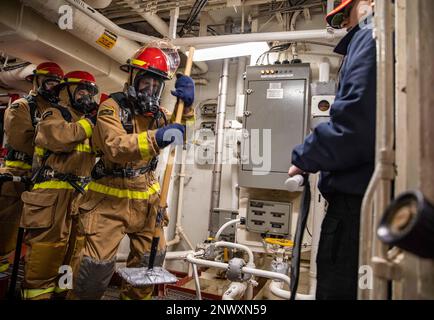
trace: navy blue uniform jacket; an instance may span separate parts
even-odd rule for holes
[[[339,86],[335,101],[331,108],[331,117],[329,122],[321,124],[314,129],[313,133],[306,138],[304,143],[295,148],[292,155],[292,163],[306,172],[313,173],[321,171],[321,178],[319,184],[320,191],[325,195],[331,195],[338,192],[355,195],[364,195],[374,169],[375,156],[376,102],[376,44],[370,28],[360,29],[357,25],[343,38],[335,49],[336,52],[345,56],[340,75]]]

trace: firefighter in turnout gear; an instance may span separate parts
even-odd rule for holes
[[[125,92],[112,94],[109,99],[100,105],[93,140],[96,148],[102,155],[93,172],[89,189],[79,206],[82,233],[85,237],[85,248],[81,255],[79,268],[74,273],[74,288],[71,292],[71,299],[100,299],[104,293],[115,270],[115,256],[121,240],[128,234],[130,241],[130,252],[127,262],[127,267],[142,267],[147,265],[157,214],[160,186],[154,172],[160,150],[172,143],[182,144],[185,127],[180,124],[167,124],[174,121],[176,111],[171,118],[166,109],[160,108],[160,98],[166,80],[170,79],[179,65],[179,56],[176,50],[169,53],[157,47],[144,47],[138,51],[123,69],[130,73]],[[179,76],[172,94],[186,102],[183,118],[184,124],[193,120],[194,113],[191,107],[194,97],[194,82],[189,76]],[[152,298],[153,286],[135,288],[124,282],[121,289],[121,300],[146,300]],[[160,266],[163,262],[166,248],[164,238],[161,237],[155,264]],[[166,214],[163,225],[167,226],[168,219]]]
[[[35,140],[35,157],[38,161],[38,168],[33,176],[34,186],[31,192],[24,192],[21,197],[24,204],[21,222],[21,226],[27,230],[25,241],[28,248],[25,261],[24,279],[22,287],[22,293],[23,299],[47,299],[52,297],[54,293],[61,293],[68,289],[67,284],[59,283],[59,267],[63,265],[71,265],[74,253],[82,248],[82,238],[77,237],[76,229],[77,223],[75,204],[79,197],[83,193],[90,179],[91,171],[95,163],[95,157],[89,140],[92,135],[97,109],[94,99],[98,91],[93,75],[83,71],[75,71],[67,74],[57,88],[60,100],[58,104],[45,111],[37,128]]]
[[[21,195],[25,190],[26,186],[20,182],[14,182],[8,181],[14,176],[27,177],[30,175],[32,166],[32,158],[34,151],[34,142],[35,128],[42,114],[51,104],[57,102],[57,97],[53,88],[59,84],[62,79],[64,74],[60,66],[52,62],[44,62],[37,66],[33,73],[25,78],[32,83],[33,87],[28,96],[14,101],[12,103],[5,112],[4,125],[4,131],[6,139],[6,147],[8,152],[5,158],[5,166],[0,169],[0,201],[1,205],[0,212],[0,272],[6,271],[9,266],[8,257],[15,248],[22,208]]]

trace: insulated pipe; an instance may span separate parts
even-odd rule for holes
[[[175,45],[183,46],[194,45],[192,46],[217,44],[240,43],[250,42],[273,41],[299,41],[315,39],[325,39],[332,40],[342,38],[347,32],[344,30],[332,30],[322,29],[320,30],[290,31],[282,32],[253,33],[245,34],[198,37],[180,38],[173,41]]]
[[[50,3],[55,2],[64,4],[65,1],[76,8],[79,11],[85,14],[92,19],[102,26],[106,28],[110,31],[120,36],[128,39],[137,41],[142,43],[146,43],[153,40],[157,40],[157,38],[131,31],[121,28],[113,22],[87,4],[81,0],[67,0],[63,1],[50,1]],[[45,1],[23,0],[26,2],[47,2]],[[57,11],[60,6],[61,4],[57,6]]]
[[[224,59],[220,78],[218,103],[216,127],[215,148],[214,166],[212,176],[212,182],[211,201],[209,219],[209,230],[211,230],[211,219],[214,209],[219,207],[220,199],[221,178],[222,164],[224,141],[224,126],[226,109],[228,88],[229,66],[229,59]]]
[[[47,59],[55,61],[65,68],[71,68],[75,65],[79,65],[82,68],[88,69],[97,76],[99,82],[103,76],[105,81],[107,90],[119,90],[125,81],[125,73],[119,70],[117,62],[93,48],[73,35],[63,31],[30,8],[25,6],[17,0],[5,2],[0,1],[0,29],[5,29],[5,32],[0,32],[0,42],[3,42],[1,46],[12,55],[25,61],[31,61],[35,63],[41,62]],[[12,40],[17,41],[24,41],[31,44],[27,50],[20,50],[18,46],[13,45]],[[28,92],[29,86],[23,82],[20,84],[14,84],[14,86]]]
[[[243,283],[239,282],[233,282],[225,292],[222,297],[222,300],[235,300],[240,298],[244,294],[247,289],[247,285],[244,281]]]
[[[151,41],[159,40],[159,38],[148,36],[144,34],[127,30],[120,27],[85,3],[80,0],[65,0],[77,9],[91,18],[110,31],[127,39],[134,40],[143,43],[147,43]],[[169,36],[169,28],[165,22],[155,15],[148,14],[137,12],[143,17],[161,34],[167,37]],[[199,68],[201,73],[206,73],[208,70],[208,66],[203,62],[195,62],[195,66]],[[134,52],[122,58],[124,59],[119,63],[124,63],[139,48],[138,44]],[[43,0],[34,1],[32,0],[23,0],[27,2],[38,2]],[[187,52],[183,50],[184,53]]]
[[[244,267],[240,270],[244,273],[250,274],[256,276],[270,279],[279,280],[285,282],[290,288],[290,278],[286,275],[274,272],[248,267]],[[220,262],[204,260],[195,258],[193,254],[189,254],[187,257],[187,261],[194,264],[200,265],[227,270],[229,264]],[[297,294],[296,297],[297,300],[312,300],[312,296],[310,295]]]
[[[283,287],[284,283],[281,281],[277,281],[273,280],[270,284],[269,288],[271,292],[271,293],[280,298],[289,300],[291,296],[291,292],[288,291],[283,289]],[[313,295],[307,295],[297,294],[296,300],[315,300],[315,296]]]
[[[5,84],[3,85],[10,86],[11,81],[12,82],[21,81],[25,81],[26,76],[32,74],[36,67],[33,63],[22,68],[16,69],[9,71],[1,71],[0,74],[0,83]]]
[[[195,282],[196,292],[197,300],[202,300],[201,291],[200,283],[199,278],[197,267],[197,265],[196,264],[192,264],[194,280]]]
[[[167,24],[160,18],[155,14],[149,13],[151,12],[146,12],[145,9],[141,8],[135,1],[129,0],[124,0],[125,5],[126,4],[133,9],[138,14],[144,18],[156,31],[165,36],[169,36],[169,28]]]
[[[101,9],[108,7],[111,4],[112,0],[86,0],[86,1],[89,5],[90,6],[94,8]]]
[[[113,23],[109,20],[80,0],[71,1],[55,0],[45,1],[47,0],[22,0],[25,5],[32,8],[44,16],[48,20],[57,24],[62,20],[59,20],[61,16],[58,12],[60,7],[65,6],[68,2],[81,9],[73,11],[72,29],[65,30],[113,59],[123,65],[140,47],[137,43],[125,38],[122,34],[114,32],[118,35],[116,41],[112,42],[112,47],[108,49],[100,44],[99,39],[105,35],[106,29],[101,21]],[[85,10],[85,14],[80,10]],[[148,37],[148,41],[152,39]]]
[[[225,247],[230,248],[243,250],[243,251],[247,252],[249,259],[248,257],[248,261],[247,266],[251,267],[254,266],[254,258],[253,253],[250,248],[244,245],[239,244],[235,243],[220,241],[221,242],[216,242],[215,245],[216,248],[221,247]]]
[[[241,222],[241,219],[235,219],[230,221],[229,221],[222,225],[216,234],[214,238],[215,238],[215,241],[218,241],[222,233],[226,228],[230,226]]]

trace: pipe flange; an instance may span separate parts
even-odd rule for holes
[[[243,274],[242,272],[242,268],[246,266],[246,262],[243,259],[239,258],[232,258],[228,263],[227,273],[226,275],[228,280],[232,281],[233,282],[241,282],[249,280],[252,276],[249,274]]]

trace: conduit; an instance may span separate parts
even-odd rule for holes
[[[360,254],[359,264],[363,266],[375,264],[376,269],[387,268],[388,260],[387,255],[388,247],[377,238],[375,231],[383,213],[391,201],[392,196],[392,182],[395,178],[394,127],[394,58],[393,8],[392,0],[384,0],[376,4],[375,23],[374,33],[377,43],[377,138],[376,167],[365,195],[362,205],[361,214]],[[359,289],[359,299],[387,300],[388,294],[388,280],[378,275],[374,269],[373,290]]]
[[[224,126],[226,110],[228,88],[229,68],[229,59],[224,59],[223,61],[222,70],[220,78],[218,102],[215,138],[215,151],[214,164],[212,176],[212,180],[211,201],[209,219],[209,230],[211,230],[211,225],[212,219],[211,219],[214,209],[219,207],[220,199],[221,177],[224,140]]]

